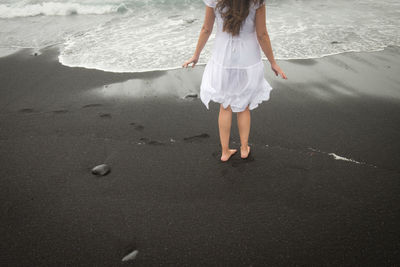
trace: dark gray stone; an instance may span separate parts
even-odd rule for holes
[[[102,165],[95,166],[92,170],[92,174],[96,175],[101,176],[107,175],[111,170],[111,169],[108,165],[104,164],[100,164]]]

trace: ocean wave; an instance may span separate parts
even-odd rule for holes
[[[52,2],[44,2],[46,3],[24,5],[18,4],[0,4],[0,18],[7,19],[19,17],[44,16],[65,16],[81,14],[82,15],[100,15],[114,13],[124,13],[130,10],[124,3],[111,5],[89,4],[72,3]]]
[[[49,0],[45,2],[41,0],[0,0],[0,48],[15,47],[33,47],[37,49],[53,44],[60,44],[59,61],[65,66],[91,68],[114,72],[140,72],[180,68],[183,62],[192,56],[195,50],[204,17],[204,2],[197,0],[80,0],[80,4],[75,4],[78,0]],[[276,59],[293,59],[316,58],[352,51],[376,51],[390,45],[400,45],[400,24],[398,19],[400,12],[398,0],[383,0],[377,4],[375,0],[363,0],[362,3],[344,0],[331,1],[322,3],[316,0],[269,0],[266,16],[269,34]],[[49,16],[39,16],[16,19],[1,19],[5,12],[1,10],[7,2],[14,12],[6,12],[8,16],[17,16],[16,12],[33,15],[40,14],[45,8],[48,15],[89,14],[101,14],[114,13],[107,15]],[[202,51],[199,63],[205,64],[212,54],[215,31]],[[37,7],[38,11],[33,12],[33,6]],[[127,12],[123,16],[119,12]]]

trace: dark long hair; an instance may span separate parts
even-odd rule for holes
[[[255,4],[262,4],[265,0],[218,0],[216,7],[219,11],[224,22],[223,25],[223,31],[230,33],[233,35],[238,35],[240,31],[242,24],[247,17],[249,13],[250,3],[252,2]],[[226,6],[228,8],[224,11],[223,11]]]

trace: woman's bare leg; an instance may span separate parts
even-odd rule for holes
[[[239,130],[241,145],[241,157],[246,159],[250,151],[250,147],[248,145],[249,134],[250,132],[251,119],[249,107],[248,107],[242,112],[238,112],[237,115],[238,128]]]
[[[237,149],[229,149],[229,143],[231,127],[232,117],[232,111],[229,105],[226,109],[224,109],[222,104],[220,104],[220,109],[218,121],[219,127],[220,139],[222,150],[221,162],[222,161],[227,161],[230,157],[231,155],[237,151]]]

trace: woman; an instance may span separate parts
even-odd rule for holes
[[[250,110],[254,109],[263,101],[268,100],[272,88],[264,77],[264,67],[261,54],[260,47],[268,59],[276,76],[280,75],[283,79],[287,79],[286,75],[277,64],[275,60],[266,26],[265,0],[204,0],[206,7],[205,21],[201,30],[194,56],[181,66],[187,68],[190,63],[193,67],[197,64],[200,54],[212,32],[215,19],[217,20],[217,32],[212,55],[204,70],[200,91],[200,98],[207,108],[210,100],[220,103],[220,108],[218,122],[222,150],[221,161],[228,161],[231,156],[236,153],[238,149],[229,149],[229,142],[232,116],[232,112],[236,112],[241,144],[241,159],[247,159],[250,152],[248,141],[250,130]]]

